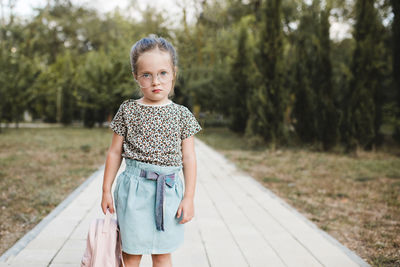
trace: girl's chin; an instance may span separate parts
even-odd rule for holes
[[[164,98],[162,97],[168,96],[168,92],[164,90],[153,90],[155,91],[150,91],[149,94],[149,96],[156,97],[157,99]]]
[[[166,95],[158,93],[152,93],[152,94],[146,97],[145,95],[145,98],[147,98],[152,101],[161,101],[159,100],[167,99],[168,97],[168,95]]]

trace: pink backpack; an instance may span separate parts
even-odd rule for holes
[[[81,267],[116,267],[125,266],[123,262],[121,244],[121,238],[116,219],[111,219],[111,214],[107,208],[105,219],[96,219],[92,221],[89,230],[87,237],[87,246],[81,262]]]

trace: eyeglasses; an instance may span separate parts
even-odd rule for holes
[[[149,73],[145,73],[141,75],[139,75],[137,80],[141,88],[146,88],[151,87],[153,80],[153,75]],[[169,82],[172,81],[172,75],[170,72],[166,71],[162,71],[156,74],[159,82],[164,84]]]

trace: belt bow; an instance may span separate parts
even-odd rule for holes
[[[156,172],[151,171],[141,170],[140,176],[148,179],[157,181],[156,197],[155,202],[156,200],[155,207],[155,218],[157,230],[161,230],[164,231],[164,227],[165,201],[165,184],[171,188],[172,188],[175,183],[175,173],[171,174],[160,174]]]

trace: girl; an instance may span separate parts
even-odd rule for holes
[[[110,128],[114,131],[111,145],[107,155],[104,174],[102,201],[101,206],[104,214],[108,208],[114,214],[114,204],[120,229],[124,264],[128,267],[133,266],[139,266],[142,254],[151,254],[154,267],[168,267],[172,266],[170,253],[175,250],[184,242],[184,225],[194,217],[194,197],[196,177],[196,159],[194,147],[194,135],[202,129],[193,115],[186,107],[175,103],[168,99],[173,93],[177,72],[177,55],[173,46],[163,38],[151,35],[138,41],[132,46],[130,57],[133,75],[141,90],[142,98],[135,100],[131,99],[124,101],[110,124]],[[114,191],[114,203],[111,193],[111,187],[122,160],[125,157],[126,169],[118,176]],[[183,194],[183,184],[178,172],[183,168],[185,183],[185,190]]]

